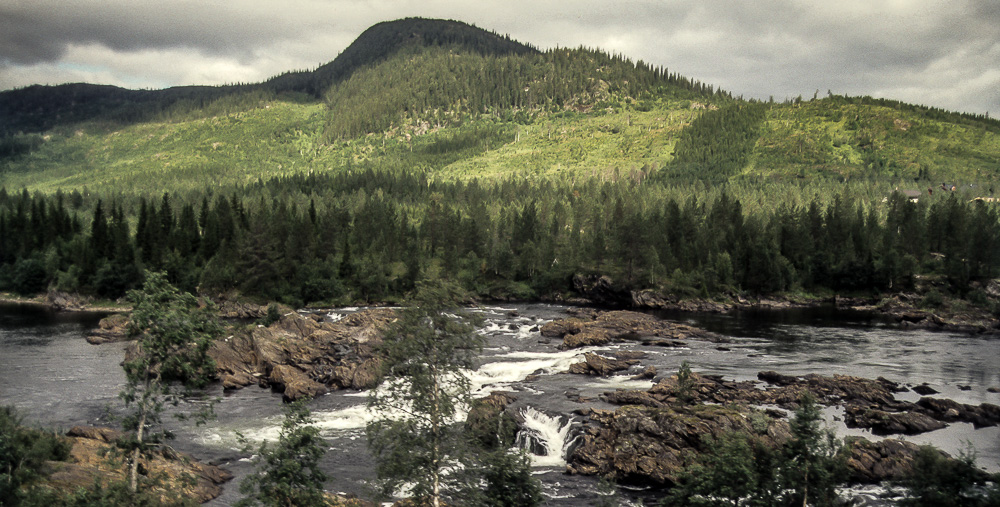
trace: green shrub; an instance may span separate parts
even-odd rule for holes
[[[960,453],[958,459],[953,459],[931,446],[922,446],[916,456],[909,474],[897,483],[905,489],[905,498],[900,504],[917,507],[947,505],[962,507],[995,506],[1000,504],[1000,489],[995,482],[988,483],[989,476],[975,466],[976,452],[970,448]]]
[[[66,440],[50,432],[23,426],[23,419],[12,406],[2,406],[0,410],[0,505],[11,506],[21,505],[30,498],[39,498],[40,492],[34,490],[34,484],[42,475],[42,469],[45,461],[62,461],[69,457],[70,445]]]
[[[943,305],[944,301],[944,297],[942,293],[935,289],[933,289],[927,293],[920,302],[920,306],[923,308],[939,308]]]

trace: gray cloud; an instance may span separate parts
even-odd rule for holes
[[[678,0],[575,1],[517,0],[466,2],[455,0],[297,0],[279,3],[268,0],[149,1],[145,0],[37,0],[0,5],[0,89],[38,82],[92,81],[129,86],[163,86],[261,80],[286,70],[311,68],[331,60],[368,26],[381,21],[409,16],[442,17],[469,22],[541,47],[598,47],[655,64],[748,97],[782,99],[799,95],[811,96],[814,91],[882,96],[968,112],[1000,111],[1000,4],[994,0],[846,0],[824,3],[795,0],[724,1]]]

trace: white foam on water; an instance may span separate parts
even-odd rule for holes
[[[484,336],[490,336],[503,333],[507,331],[507,326],[502,326],[496,322],[491,322],[487,324],[487,325],[476,330],[476,334],[477,333]]]
[[[504,387],[512,383],[522,381],[530,375],[539,372],[546,374],[566,372],[571,364],[582,361],[584,350],[554,352],[514,352],[494,357],[495,361],[483,364],[476,371],[468,373],[474,396],[485,396],[489,391]]]
[[[569,437],[574,419],[570,418],[564,421],[561,417],[549,415],[530,406],[520,411],[524,421],[522,429],[517,436],[517,442],[518,446],[529,451],[533,467],[564,467],[566,463],[566,453],[573,440]],[[536,454],[532,451],[532,440],[544,449],[544,454]]]
[[[613,376],[611,377],[595,379],[588,385],[602,389],[629,389],[646,390],[653,386],[654,382],[648,379],[638,380],[631,379],[631,376]]]
[[[541,337],[540,333],[539,328],[536,324],[530,323],[528,324],[520,325],[515,335],[516,339],[523,340],[535,337]]]
[[[313,413],[314,425],[322,432],[327,432],[351,430],[363,429],[367,423],[375,418],[375,413],[368,409],[365,403],[332,411],[319,411]]]

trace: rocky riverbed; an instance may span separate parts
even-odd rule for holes
[[[668,485],[676,470],[676,457],[702,448],[699,433],[763,427],[776,444],[786,432],[788,415],[805,389],[827,404],[831,423],[851,439],[855,482],[875,482],[898,474],[919,442],[941,442],[954,452],[968,435],[982,447],[984,435],[995,435],[993,404],[1000,399],[985,388],[1000,385],[993,341],[917,330],[904,332],[865,320],[845,328],[792,324],[785,317],[763,328],[729,327],[739,321],[725,314],[706,320],[694,313],[691,318],[664,319],[644,313],[539,305],[511,305],[482,311],[488,316],[482,332],[490,338],[480,370],[473,373],[474,383],[487,399],[494,399],[517,442],[533,452],[552,505],[572,505],[566,498],[590,496],[596,475],[654,485]],[[371,474],[364,458],[364,390],[378,362],[371,351],[394,314],[389,309],[308,313],[288,311],[268,328],[240,322],[213,349],[221,385],[226,386],[219,419],[209,430],[182,429],[178,443],[185,451],[228,467],[239,477],[248,468],[236,459],[228,437],[236,430],[248,435],[272,435],[280,417],[280,400],[318,394],[312,403],[317,420],[332,446],[328,471],[336,476],[335,490],[364,496],[364,479]],[[695,386],[690,404],[677,403],[673,374],[682,360],[693,363]],[[122,329],[126,321],[119,317],[97,328],[99,333]],[[224,505],[239,497],[229,485],[214,505]],[[992,459],[993,448],[984,447],[986,459]],[[501,397],[486,396],[496,390],[506,391]],[[905,442],[895,437],[911,434]]]

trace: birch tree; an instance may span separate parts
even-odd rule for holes
[[[169,406],[177,406],[184,395],[204,387],[214,375],[215,365],[207,353],[212,340],[221,333],[221,327],[209,308],[201,308],[194,296],[178,290],[169,283],[163,272],[147,272],[143,289],[129,292],[128,298],[134,304],[128,331],[136,340],[131,358],[123,363],[127,381],[126,387],[120,394],[128,409],[122,426],[133,435],[127,447],[131,455],[129,459],[129,486],[134,493],[138,487],[139,461],[144,452],[173,436],[160,427],[162,412]]]
[[[421,282],[415,295],[386,335],[382,347],[382,383],[370,395],[368,406],[379,415],[367,428],[369,447],[376,459],[376,470],[383,494],[391,495],[404,485],[409,486],[412,497],[423,505],[441,506],[444,500],[460,490],[459,474],[448,473],[462,468],[467,461],[461,424],[456,424],[458,415],[470,401],[470,382],[465,372],[473,368],[483,345],[483,338],[475,332],[474,319],[459,307],[460,290],[444,281]]]

